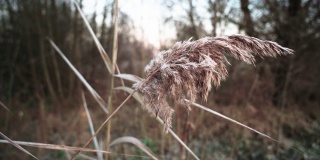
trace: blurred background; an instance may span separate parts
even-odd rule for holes
[[[208,36],[219,36],[235,34],[242,34],[276,42],[295,51],[294,55],[273,58],[257,59],[256,66],[251,66],[230,58],[229,73],[227,80],[222,82],[221,87],[212,89],[207,102],[198,102],[258,130],[286,144],[294,147],[305,153],[305,156],[290,148],[276,143],[225,120],[195,108],[189,113],[183,106],[171,105],[175,110],[173,122],[173,129],[184,142],[202,159],[320,159],[320,0],[264,0],[260,1],[244,0],[119,0],[118,64],[122,73],[128,73],[144,77],[144,67],[159,51],[167,49],[176,42],[191,38],[195,40]],[[14,140],[80,146],[84,144],[91,136],[81,97],[81,90],[84,90],[94,125],[97,129],[107,117],[77,77],[50,45],[45,37],[50,37],[98,93],[107,101],[110,90],[110,75],[83,21],[72,0],[0,0],[0,100],[10,111],[0,106],[0,131]],[[124,136],[132,136],[138,138],[162,159],[193,159],[178,142],[169,135],[163,133],[161,125],[145,111],[141,109],[141,105],[133,99],[112,119],[111,140]],[[78,2],[98,38],[110,57],[112,57],[114,4],[114,0],[79,0]],[[32,159],[17,149],[8,144],[0,144],[0,159]],[[62,151],[26,148],[41,159],[67,159],[69,153]],[[111,152],[138,155],[146,155],[130,144],[122,144],[111,148]],[[114,91],[113,106],[118,106],[128,94],[121,91]],[[97,137],[103,149],[105,145],[107,126]],[[112,153],[111,159],[141,159]],[[119,79],[115,79],[115,87],[120,85]],[[126,86],[132,86],[131,82],[126,82]],[[88,154],[94,158],[96,154]]]

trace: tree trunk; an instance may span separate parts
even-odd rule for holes
[[[210,4],[209,11],[212,12],[211,21],[212,28],[212,32],[211,33],[213,37],[217,36],[217,22],[218,24],[217,14],[218,10],[217,5],[217,1],[215,1],[209,0],[209,6]]]
[[[249,0],[240,0],[241,8],[244,17],[243,18],[243,22],[242,26],[245,31],[247,35],[251,36],[256,37],[257,35],[255,31],[254,26],[251,15],[251,12],[248,7],[249,5]]]
[[[60,106],[60,102],[58,98],[57,97],[53,84],[51,80],[50,74],[48,68],[48,66],[45,55],[44,40],[44,35],[43,30],[44,30],[41,26],[41,21],[42,23],[41,16],[42,18],[41,9],[41,2],[38,2],[36,11],[35,15],[37,18],[35,23],[37,27],[39,39],[38,45],[39,43],[39,53],[41,58],[41,62],[45,80],[50,94],[52,98],[53,102],[53,104],[58,104],[56,105]]]
[[[193,33],[190,33],[194,36],[193,38],[197,40],[198,38],[199,40],[199,37],[197,29],[197,25],[195,23],[194,11],[193,0],[189,0],[188,3],[189,1],[189,9],[191,10],[187,11],[189,20],[191,24],[191,32]]]

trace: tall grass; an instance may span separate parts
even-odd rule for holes
[[[221,114],[196,103],[197,97],[206,101],[213,84],[218,87],[221,81],[227,78],[228,73],[226,67],[229,63],[226,57],[228,55],[246,63],[251,64],[255,63],[255,54],[261,57],[268,56],[275,57],[279,55],[293,54],[293,50],[281,46],[275,42],[265,41],[252,37],[237,35],[221,37],[208,37],[193,41],[190,40],[176,43],[168,50],[158,53],[150,63],[145,67],[146,77],[143,79],[137,76],[128,74],[122,74],[117,70],[119,74],[115,75],[117,67],[116,61],[117,55],[117,0],[115,6],[115,23],[114,38],[113,57],[112,62],[104,50],[93,32],[79,7],[77,8],[84,19],[86,25],[94,40],[108,70],[112,76],[111,80],[108,106],[104,101],[83,77],[55,44],[50,39],[49,41],[54,48],[66,62],[90,92],[108,116],[96,131],[88,118],[92,135],[81,148],[79,147],[57,146],[46,144],[52,148],[76,151],[71,159],[74,159],[84,151],[93,152],[110,153],[108,147],[119,143],[130,143],[134,144],[154,159],[158,159],[152,151],[135,137],[121,137],[111,142],[110,137],[111,125],[110,121],[116,114],[132,96],[140,102],[144,108],[164,126],[164,131],[171,134],[195,159],[199,159],[197,155],[179,138],[171,128],[172,124],[172,115],[174,111],[170,106],[169,101],[173,101],[186,107],[189,112],[192,112],[191,105],[195,106],[203,110],[221,117],[251,130],[263,136],[275,141],[276,140],[265,134]],[[99,150],[99,145],[96,139],[95,141],[96,150],[85,149],[100,132],[108,122],[108,126],[106,139],[107,141],[107,151],[103,151]],[[121,89],[131,94],[113,111],[112,102],[114,98],[113,93],[113,89]],[[133,88],[124,86],[120,87],[114,87],[115,81],[114,77],[125,79],[135,82]],[[90,115],[84,102],[88,117]],[[45,144],[40,148],[46,148]],[[101,155],[97,155],[101,159]]]
[[[112,110],[113,108],[113,102],[114,84],[114,76],[113,76],[115,73],[117,61],[118,47],[118,0],[115,0],[114,3],[114,24],[113,45],[112,62],[112,66],[110,84],[108,102],[108,106],[109,110]],[[111,126],[112,124],[110,120],[107,125],[106,140],[107,147],[106,147],[108,152],[109,148],[109,147],[111,136],[110,134],[111,130]],[[105,159],[108,159],[108,155],[107,158]]]
[[[171,118],[173,111],[167,100],[171,98],[181,104],[186,105],[190,111],[189,105],[194,103],[198,96],[206,100],[211,87],[212,81],[215,86],[219,86],[221,80],[225,79],[227,75],[226,65],[228,62],[224,54],[227,53],[236,58],[249,64],[255,64],[254,54],[261,56],[270,56],[275,57],[278,55],[293,54],[292,50],[281,46],[276,43],[269,41],[264,41],[251,37],[239,35],[233,36],[210,38],[204,38],[193,42],[189,41],[181,42],[176,43],[171,49],[159,53],[145,68],[147,78],[137,82],[134,86],[135,89],[131,93],[106,120],[99,128],[94,136],[89,139],[83,147],[87,146],[106,123],[113,117],[135,92],[139,90],[142,94],[144,104],[144,108],[150,112],[152,116],[159,117],[164,120],[164,130],[171,133]],[[232,121],[252,130],[261,135],[273,140],[274,139],[239,122]],[[226,119],[231,120],[228,117],[220,116]],[[130,80],[134,79],[134,76],[131,76]],[[191,153],[198,159],[192,152]],[[191,100],[185,100],[186,98]]]
[[[2,133],[0,131],[0,136],[6,140],[5,142],[7,142],[11,144],[20,150],[36,159],[38,159],[38,158],[26,150],[22,147],[16,142],[12,140],[8,137]]]

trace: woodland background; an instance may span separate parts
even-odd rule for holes
[[[217,88],[212,89],[207,102],[199,102],[209,107],[273,137],[302,151],[315,159],[320,158],[320,25],[320,0],[264,0],[260,1],[238,0],[205,0],[207,13],[210,13],[211,30],[207,30],[202,21],[203,17],[197,10],[197,0],[172,0],[163,2],[163,7],[169,11],[174,7],[184,6],[184,16],[176,18],[172,15],[164,18],[163,25],[170,24],[176,29],[175,38],[163,40],[159,48],[136,37],[132,19],[120,9],[119,18],[118,64],[122,73],[129,73],[144,77],[143,69],[157,51],[167,49],[176,41],[188,40],[192,36],[194,40],[207,36],[222,36],[221,28],[231,25],[237,26],[238,33],[276,42],[295,51],[294,55],[272,58],[258,59],[255,67],[242,63],[230,58],[229,77]],[[48,43],[46,36],[54,41],[86,79],[105,100],[108,96],[110,76],[86,27],[72,1],[62,0],[0,0],[0,101],[8,107],[10,112],[0,106],[0,131],[14,140],[81,146],[90,136],[89,128],[81,101],[81,90],[86,90],[76,76]],[[172,106],[175,110],[173,122],[173,129],[201,159],[308,159],[297,152],[255,134],[234,124],[194,108],[190,113],[180,106]],[[164,159],[192,159],[184,149],[169,135],[162,134],[162,127],[142,109],[135,100],[130,100],[112,121],[111,139],[123,136],[132,136],[141,140],[158,155]],[[113,34],[113,1],[106,2],[102,21],[96,21],[97,13],[86,15],[94,31],[108,54],[112,58]],[[0,159],[32,159],[10,145],[0,143]],[[97,127],[107,118],[89,94],[85,93],[95,126]],[[30,152],[47,159],[66,159],[66,152],[28,148]],[[112,152],[142,155],[144,154],[129,144],[122,147],[113,148]],[[116,106],[121,103],[127,94],[116,90],[113,102]],[[98,139],[104,142],[105,134],[99,134]],[[120,159],[131,158],[115,154]],[[121,84],[116,80],[116,85]],[[81,0],[78,4],[83,5]]]

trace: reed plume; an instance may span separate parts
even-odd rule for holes
[[[265,41],[252,37],[240,35],[231,35],[233,36],[217,37],[207,37],[194,41],[189,40],[175,43],[171,49],[158,53],[145,68],[146,76],[147,78],[133,85],[133,87],[138,89],[142,95],[144,104],[145,104],[144,108],[154,116],[158,116],[165,121],[164,130],[167,131],[171,124],[172,115],[174,111],[169,105],[168,100],[172,99],[178,103],[186,106],[190,111],[190,103],[195,102],[197,97],[199,97],[206,101],[212,86],[212,82],[217,88],[220,84],[220,81],[225,79],[228,74],[225,64],[229,64],[225,56],[225,53],[237,59],[245,62],[249,64],[254,64],[255,60],[254,56],[257,55],[261,57],[266,56],[276,57],[278,55],[292,54],[294,51],[288,48],[283,47],[276,43],[271,41]],[[189,99],[191,102],[187,102],[183,99]]]

